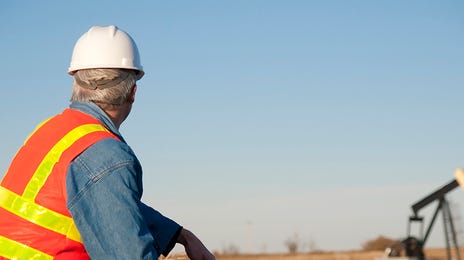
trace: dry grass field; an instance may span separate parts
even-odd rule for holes
[[[246,255],[236,255],[232,256],[222,255],[217,255],[216,260],[374,260],[377,258],[381,259],[384,255],[384,251],[347,251],[345,252],[330,252],[312,253],[290,254],[268,254]],[[447,260],[446,249],[426,249],[425,252],[427,260]],[[175,255],[161,259],[180,260],[187,260],[188,258],[184,255]],[[464,249],[461,249],[460,255],[464,258]],[[452,252],[454,257],[454,252]]]
[[[295,254],[285,254],[263,255],[225,256],[218,256],[217,259],[220,260],[349,260],[353,259],[360,260],[371,260],[383,255],[383,252],[333,252],[331,253],[317,253]]]

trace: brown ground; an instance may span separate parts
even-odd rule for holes
[[[286,254],[275,254],[239,255],[233,256],[217,255],[216,260],[373,260],[384,255],[384,251],[346,251],[344,252],[328,252],[316,253]],[[447,260],[447,254],[445,249],[426,249],[425,253],[427,260]],[[176,255],[165,258],[161,258],[159,259],[172,260],[187,260],[188,258],[184,255]],[[460,255],[463,260],[464,258],[464,249],[461,249]],[[452,250],[452,256],[455,257],[455,252]]]

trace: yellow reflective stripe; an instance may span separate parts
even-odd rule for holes
[[[53,259],[53,257],[38,250],[25,245],[13,240],[7,238],[0,235],[0,256],[10,259],[23,259],[46,260]]]
[[[81,138],[90,133],[102,131],[110,132],[100,124],[84,124],[73,129],[57,142],[45,156],[34,173],[21,196],[1,186],[0,187],[0,207],[24,219],[50,230],[63,235],[72,240],[82,243],[80,235],[72,218],[54,211],[35,203],[35,198],[51,173],[55,164],[59,161],[63,153],[77,141]],[[42,123],[35,131],[49,120]]]
[[[46,208],[33,202],[27,200],[4,187],[0,186],[0,207],[22,218],[45,228],[63,235],[72,240],[82,243],[81,238],[72,218]]]
[[[64,151],[69,148],[72,144],[84,136],[90,133],[99,131],[103,131],[110,132],[100,124],[85,124],[87,125],[82,125],[75,128],[68,133],[60,140],[59,140],[47,154],[39,165],[24,191],[23,197],[28,200],[33,201],[46,181],[48,177],[51,173],[54,166],[59,160]]]

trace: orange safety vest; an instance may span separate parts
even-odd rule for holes
[[[0,185],[0,258],[15,259],[90,259],[81,240],[80,235],[66,206],[66,175],[68,167],[72,160],[91,145],[105,138],[118,138],[113,134],[98,120],[82,112],[71,109],[65,109],[62,114],[53,117],[38,126],[25,142],[22,148],[18,151]]]

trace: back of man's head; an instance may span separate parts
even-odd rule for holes
[[[74,47],[68,73],[74,77],[73,87],[71,101],[92,102],[96,103],[101,107],[105,109],[115,109],[129,101],[136,81],[140,79],[144,74],[142,66],[140,62],[139,52],[134,40],[124,31],[113,25],[104,27],[98,26],[93,26],[79,38]]]
[[[89,69],[79,70],[74,73],[74,80],[71,98],[71,101],[90,102],[96,103],[108,109],[113,109],[126,103],[130,98],[132,90],[135,85],[137,77],[135,70],[123,69],[111,69],[102,68],[100,69]]]

